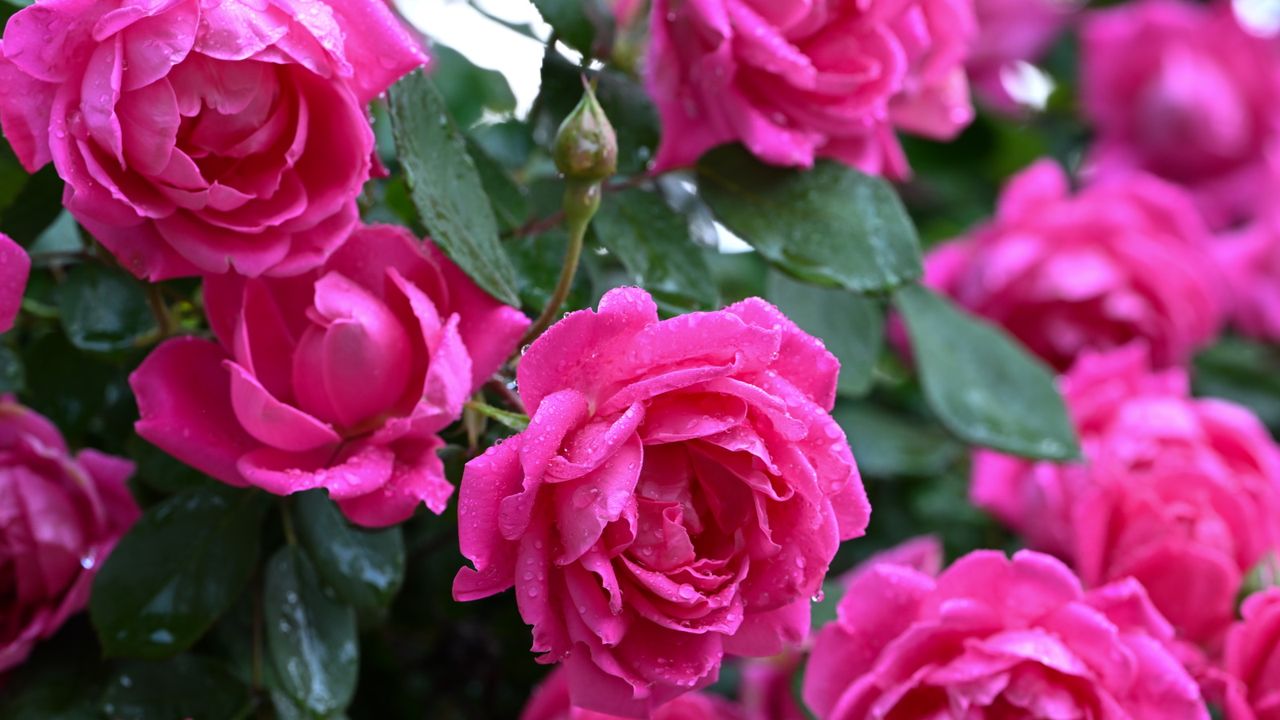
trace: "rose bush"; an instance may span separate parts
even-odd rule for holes
[[[646,79],[662,118],[663,138],[655,162],[657,170],[690,165],[713,146],[738,140],[766,163],[809,167],[817,157],[831,157],[871,173],[903,178],[910,170],[894,133],[896,128],[940,139],[953,137],[973,119],[963,64],[975,31],[972,0],[871,1],[858,3],[760,2],[749,0],[653,0]]]
[[[596,311],[577,311],[555,325],[523,354],[517,378],[520,394],[531,414],[530,428],[467,464],[459,497],[459,531],[462,552],[475,566],[461,569],[453,585],[456,600],[474,600],[514,587],[521,615],[532,627],[540,662],[566,662],[574,705],[634,717],[715,680],[724,654],[771,655],[807,636],[810,596],[817,592],[839,542],[863,533],[870,508],[843,432],[830,416],[839,364],[817,339],[804,334],[769,304],[753,298],[713,313],[694,313],[659,322],[652,298],[640,289],[624,288],[607,293]]]
[[[1230,623],[1243,576],[1270,551],[1280,547],[1280,450],[1257,419],[1243,408],[1221,400],[1190,397],[1186,372],[1174,369],[1152,373],[1140,346],[1106,354],[1085,356],[1063,380],[1063,391],[1081,439],[1086,462],[1076,465],[1033,463],[983,451],[974,459],[972,499],[1026,536],[1032,545],[1068,557],[1087,585],[1132,577],[1142,582],[1157,607],[1187,640],[1214,644]]]
[[[134,470],[134,463],[90,449],[71,454],[58,430],[45,418],[18,404],[12,396],[0,397],[0,589],[0,674],[24,661],[37,642],[53,635],[69,617],[85,608],[97,569],[140,513],[125,483]]]
[[[1064,171],[1052,161],[1038,162],[1011,179],[1001,193],[995,217],[962,239],[934,248],[926,259],[926,283],[953,297],[960,305],[1005,327],[1031,350],[1058,369],[1065,371],[1082,352],[1120,346],[1136,339],[1148,342],[1154,361],[1161,366],[1185,363],[1193,351],[1216,336],[1225,318],[1225,290],[1205,247],[1210,243],[1206,229],[1186,195],[1175,187],[1143,175],[1090,185],[1072,197]]]
[[[1024,550],[1010,559],[995,551],[977,551],[962,558],[936,578],[906,566],[887,563],[872,566],[855,580],[841,602],[837,619],[819,631],[804,679],[804,700],[821,720],[857,720],[870,717],[924,717],[1131,718],[1208,718],[1197,687],[1166,646],[1174,634],[1135,581],[1121,581],[1085,592],[1067,566],[1046,555]]]
[[[1275,111],[1280,100],[1280,76],[1275,72],[1277,47],[1261,32],[1252,32],[1240,23],[1230,3],[1199,4],[1182,0],[1143,0],[1089,13],[1081,27],[1081,98],[1083,113],[1098,133],[1087,160],[1093,174],[1122,176],[1136,169],[1152,173],[1192,190],[1207,221],[1216,228],[1251,215],[1265,205],[1255,187],[1266,178],[1265,154],[1280,136],[1280,119]]]
[[[373,136],[364,106],[404,73],[425,62],[425,56],[382,0],[162,0],[43,0],[16,13],[6,25],[0,50],[0,125],[24,166],[31,172],[52,161],[66,183],[63,203],[132,273],[152,280],[231,271],[244,275],[294,275],[319,265],[349,235],[357,221],[356,197],[372,168]]]
[[[140,411],[137,433],[187,463],[228,484],[256,486],[280,495],[324,487],[354,523],[376,526],[401,522],[423,503],[439,514],[454,490],[444,477],[438,432],[459,418],[465,399],[503,363],[530,322],[520,312],[489,297],[429,243],[418,243],[405,229],[391,226],[362,226],[320,269],[299,277],[249,279],[232,275],[206,277],[205,298],[208,317],[218,342],[192,338],[172,339],[155,350],[130,378]]]

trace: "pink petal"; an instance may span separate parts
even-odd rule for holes
[[[227,356],[216,344],[195,338],[180,338],[167,341],[154,350],[130,376],[130,385],[136,397],[141,418],[135,426],[139,435],[193,467],[229,484],[244,485],[245,481],[235,466],[240,457],[260,446],[239,424],[232,407],[229,375],[222,363]]]
[[[30,269],[30,258],[24,250],[7,236],[0,232],[0,333],[6,332],[12,328],[19,311]]]
[[[283,451],[301,452],[338,444],[342,439],[330,426],[298,409],[277,400],[251,374],[238,364],[228,360],[223,363],[231,377],[231,400],[237,418],[245,431],[264,444]]]

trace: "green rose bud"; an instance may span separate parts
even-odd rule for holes
[[[599,182],[613,175],[617,167],[617,141],[615,131],[597,100],[591,86],[584,83],[585,92],[577,107],[565,118],[558,131],[554,147],[554,158],[557,168],[570,181]]]

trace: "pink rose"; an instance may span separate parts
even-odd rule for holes
[[[1090,585],[1131,576],[1142,582],[1156,605],[1187,640],[1212,646],[1231,622],[1243,576],[1269,551],[1280,548],[1280,451],[1259,421],[1245,409],[1222,400],[1190,398],[1185,370],[1150,373],[1143,349],[1134,347],[1104,355],[1086,356],[1063,380],[1064,396],[1081,439],[1085,465],[1033,463],[980,451],[974,464],[972,500],[1025,534],[1032,545],[1070,557],[1083,580]]]
[[[1041,58],[1075,16],[1084,0],[973,0],[979,30],[978,37],[967,65],[976,93],[989,105],[1006,113],[1018,110],[1018,100],[1011,96],[1008,87],[1018,79],[1018,69],[1021,63],[1034,63]]]
[[[137,433],[190,465],[230,485],[252,485],[280,495],[324,487],[352,521],[367,526],[389,525],[407,519],[422,502],[439,514],[452,492],[436,452],[443,444],[436,434],[459,417],[465,400],[505,361],[529,323],[528,318],[486,294],[429,243],[419,243],[402,227],[363,226],[319,269],[298,277],[246,279],[235,275],[207,276],[204,287],[206,312],[218,342],[189,337],[165,341],[129,378],[141,412]]]
[[[766,657],[806,638],[811,596],[817,593],[839,542],[863,534],[870,509],[844,434],[828,413],[834,402],[838,360],[770,305],[753,298],[716,312],[694,313],[659,322],[653,299],[637,287],[606,293],[597,311],[573,312],[533,343],[519,364],[518,389],[532,417],[529,428],[467,464],[459,494],[459,529],[462,552],[475,566],[461,569],[454,583],[454,599],[467,602],[516,587],[516,598],[543,663],[566,662],[574,706],[634,717],[715,680],[724,653]]]
[[[30,269],[30,258],[20,246],[4,234],[0,232],[0,333],[6,332],[12,328],[19,311]]]
[[[1026,550],[1008,558],[996,551],[979,551],[963,557],[936,578],[901,565],[880,564],[858,578],[840,603],[838,619],[820,630],[804,677],[804,700],[821,720],[862,720],[866,718],[1095,718],[1102,720],[1209,718],[1197,687],[1165,645],[1173,634],[1136,582],[1123,581],[1084,593],[1078,580],[1059,560]]]
[[[1259,339],[1280,342],[1280,208],[1273,201],[1260,208],[1259,215],[1253,223],[1237,231],[1222,234],[1212,247],[1229,281],[1232,304],[1231,312],[1234,326],[1245,334]],[[1280,189],[1280,170],[1272,170],[1274,174],[1264,194],[1269,198],[1276,197],[1275,192]]]
[[[63,203],[130,271],[149,280],[232,271],[245,275],[293,275],[316,267],[349,235],[357,220],[356,197],[371,170],[373,137],[364,106],[403,74],[426,61],[424,55],[382,0],[41,0],[10,18],[0,45],[0,124],[23,165],[31,172],[52,160],[66,185]]]
[[[135,468],[132,462],[89,449],[71,455],[60,433],[48,420],[5,396],[0,397],[0,588],[4,588],[4,600],[0,604],[0,673],[23,662],[37,642],[51,636],[72,615],[85,608],[97,569],[140,513],[125,483]]]
[[[973,117],[963,64],[975,31],[972,0],[865,0],[858,2],[791,0],[654,0],[651,18],[652,39],[645,74],[662,119],[663,134],[655,171],[689,165],[714,146],[738,140],[768,164],[809,167],[817,156],[832,157],[870,173],[901,177],[910,171],[894,132],[895,128],[942,139],[954,137]]]
[[[1228,720],[1277,720],[1280,716],[1280,588],[1271,588],[1251,595],[1245,600],[1241,609],[1242,619],[1234,624],[1228,633],[1223,665],[1232,680],[1225,704]]]
[[[554,670],[534,691],[518,720],[621,720],[618,716],[571,706],[568,673],[567,668],[561,667]],[[742,720],[743,716],[738,708],[723,698],[705,693],[693,692],[681,696],[655,709],[650,716],[650,720]]]
[[[1100,175],[1125,174],[1136,167],[1191,189],[1211,226],[1221,227],[1250,214],[1271,196],[1258,193],[1259,182],[1266,176],[1263,152],[1280,138],[1280,78],[1274,41],[1251,33],[1237,21],[1227,1],[1210,6],[1184,0],[1144,0],[1090,13],[1081,29],[1081,99],[1085,116],[1096,126],[1097,140],[1087,162]]]
[[[1213,340],[1225,318],[1224,290],[1205,247],[1211,242],[1188,197],[1175,187],[1142,175],[1094,184],[1071,196],[1066,174],[1054,163],[1045,159],[1014,177],[1002,191],[995,217],[967,237],[935,248],[926,259],[925,283],[953,297],[962,306],[1003,326],[1035,353],[1060,370],[1066,370],[1082,352],[1120,346],[1138,338],[1147,342],[1158,366],[1186,363],[1195,349]]]

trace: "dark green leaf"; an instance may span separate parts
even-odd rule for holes
[[[852,396],[864,395],[871,387],[874,367],[882,349],[885,311],[878,302],[841,288],[821,287],[798,281],[775,269],[770,269],[766,282],[766,297],[805,331],[822,339],[841,364],[838,386],[840,393]]]
[[[19,393],[26,389],[25,370],[20,356],[14,350],[7,346],[0,346],[0,393]]]
[[[441,95],[420,71],[405,77],[391,89],[389,96],[397,147],[411,187],[413,201],[434,241],[482,287],[506,304],[519,305],[518,286],[515,271],[500,245],[496,220],[474,164],[467,153],[465,141],[448,116]]]
[[[518,171],[527,165],[534,146],[531,128],[524,122],[516,120],[509,120],[500,123],[482,125],[471,130],[469,137],[483,149],[488,155],[510,171]]]
[[[215,486],[188,491],[149,508],[132,530],[121,540],[95,580],[90,606],[91,616],[107,655],[152,659],[168,658],[190,647],[236,599],[257,564],[261,524],[267,505],[263,493]]]
[[[935,425],[911,420],[868,403],[840,401],[832,415],[845,431],[860,471],[864,476],[889,478],[898,476],[929,477],[938,474],[964,459],[967,449]]]
[[[23,168],[7,142],[0,142],[0,222],[2,222],[6,212],[27,184],[29,176]]]
[[[1026,457],[1063,460],[1078,457],[1079,451],[1075,435],[1050,369],[1021,348],[1001,330],[956,308],[951,302],[916,284],[899,289],[894,295],[894,303],[906,323],[927,400],[941,421],[953,434],[971,443]]]
[[[1280,348],[1239,338],[1227,338],[1199,354],[1195,360],[1194,387],[1197,394],[1230,400],[1249,408],[1274,432],[1280,431],[1280,372]]]
[[[264,606],[268,654],[282,689],[302,707],[315,714],[328,714],[345,708],[355,692],[359,660],[355,615],[352,608],[342,604],[323,586],[313,565],[299,549],[293,546],[284,546],[272,558],[265,569]]]
[[[595,0],[532,0],[543,18],[553,29],[558,38],[586,55],[590,55],[595,36],[595,29],[587,14],[587,8]]]
[[[74,618],[53,637],[40,642],[27,660],[6,674],[0,696],[0,718],[7,720],[101,720],[99,702],[105,677],[88,624]]]
[[[394,597],[403,582],[405,566],[405,553],[402,535],[399,527],[377,530],[365,530],[351,526],[324,490],[315,490],[298,495],[293,502],[295,523],[298,539],[314,563],[322,579],[348,603],[358,608],[366,609],[387,606]]]
[[[133,662],[124,664],[109,683],[102,701],[102,711],[113,720],[154,720],[162,718],[186,718],[192,720],[230,720],[247,717],[250,707],[249,689],[220,662],[212,659],[184,654],[163,662]]]
[[[157,330],[143,285],[125,271],[92,263],[82,263],[71,268],[64,282],[58,286],[56,297],[63,326],[68,338],[74,346],[87,351],[104,352],[130,348],[141,338]]]
[[[475,141],[468,136],[467,141],[468,152],[476,168],[485,191],[489,198],[496,218],[503,231],[517,227],[523,223],[529,212],[529,203],[526,191],[521,186],[517,185],[506,169],[494,159]]]
[[[478,67],[461,54],[446,45],[435,42],[432,46],[433,67],[431,79],[443,98],[451,116],[460,127],[469,127],[481,118],[486,110],[498,114],[513,113],[516,107],[516,99],[504,75],[497,71]]]
[[[62,211],[63,183],[51,163],[41,169],[30,177],[9,207],[22,210],[5,213],[0,221],[0,230],[22,245],[29,246],[58,216]]]
[[[882,179],[868,176],[837,162],[822,160],[811,170],[801,171],[764,165],[739,146],[725,146],[709,152],[697,165],[702,196],[722,223],[769,259],[799,278],[863,292],[890,290],[921,276],[921,251],[915,229],[892,186]]]
[[[692,242],[685,218],[673,211],[657,194],[637,189],[606,195],[592,225],[592,231],[597,241],[616,256],[628,272],[630,282],[648,289],[666,310],[674,312],[709,309],[718,305],[717,289],[709,280],[711,273],[702,249]]]

